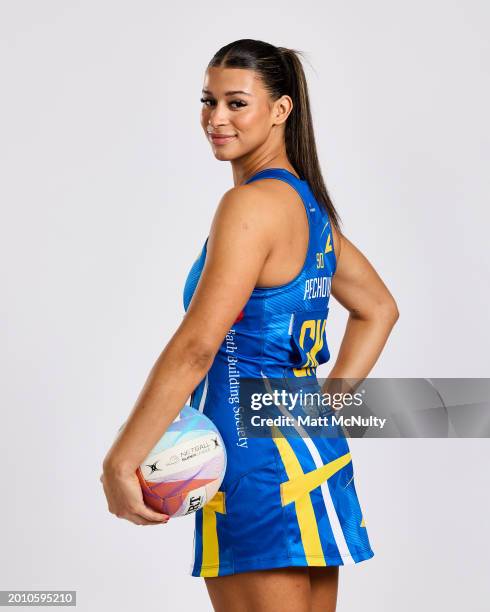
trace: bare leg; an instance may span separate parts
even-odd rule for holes
[[[246,572],[228,576],[205,578],[206,586],[215,612],[311,612],[310,579],[307,567],[289,567],[287,568]]]
[[[311,605],[310,612],[335,612],[337,599],[339,570],[339,566],[328,566],[326,567],[309,567],[311,590]]]

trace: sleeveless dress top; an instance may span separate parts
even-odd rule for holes
[[[326,337],[331,281],[337,267],[328,213],[317,202],[307,182],[281,167],[260,170],[245,182],[272,178],[284,181],[297,191],[304,203],[309,225],[309,239],[307,253],[301,271],[288,283],[271,287],[255,287],[246,304],[227,333],[206,376],[192,392],[190,405],[207,415],[218,427],[226,447],[227,463],[225,477],[218,493],[195,513],[195,529],[190,572],[192,576],[211,577],[247,571],[295,566],[321,566],[357,563],[373,556],[354,481],[353,463],[346,437],[309,436],[303,425],[295,424],[295,436],[276,431],[275,436],[255,436],[250,434],[240,396],[244,380],[280,380],[289,391],[320,389],[315,369],[330,358]],[[188,274],[183,293],[184,310],[188,309],[205,263],[207,240]]]

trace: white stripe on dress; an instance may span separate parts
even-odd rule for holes
[[[328,484],[328,479],[321,483],[321,490],[327,513],[334,537],[339,553],[344,563],[350,563],[352,556],[347,544],[330,491]],[[322,467],[324,464],[320,454],[312,439],[308,435],[303,426],[299,424],[288,409],[280,403],[279,407],[280,411],[290,419],[292,418],[296,430],[301,436],[310,453],[317,468]],[[261,375],[267,382],[265,383],[270,393],[272,393],[272,386],[261,370]]]

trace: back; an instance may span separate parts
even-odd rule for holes
[[[306,210],[309,226],[309,243],[303,267],[294,279],[284,284],[272,287],[255,287],[248,301],[224,340],[216,356],[212,370],[218,362],[226,363],[230,354],[236,359],[234,366],[241,376],[258,377],[264,375],[268,377],[304,377],[315,376],[317,366],[329,360],[329,354],[326,337],[326,325],[332,278],[336,267],[336,263],[328,214],[318,205],[307,183],[299,179],[285,169],[265,169],[252,176],[247,183],[266,178],[275,178],[289,183],[300,195]],[[191,268],[184,289],[184,309],[188,308],[205,262],[207,238],[200,255]]]

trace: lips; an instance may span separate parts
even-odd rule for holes
[[[231,135],[219,134],[209,133],[208,136],[212,141],[215,144],[225,144],[229,142],[234,139],[237,135]]]

